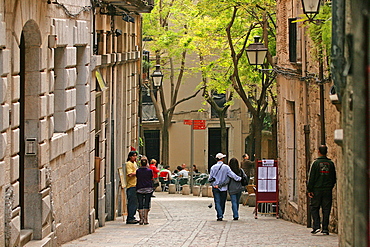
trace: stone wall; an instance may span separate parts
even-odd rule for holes
[[[90,14],[83,11],[77,19],[70,19],[62,9],[42,1],[2,1],[4,13],[0,13],[2,24],[0,36],[5,37],[1,45],[1,58],[2,92],[4,96],[2,104],[3,124],[2,129],[8,148],[2,147],[4,166],[3,184],[8,192],[13,191],[1,205],[10,205],[11,213],[6,220],[5,228],[0,231],[8,246],[18,245],[24,239],[45,239],[51,243],[69,240],[77,234],[58,236],[58,229],[62,232],[73,222],[81,231],[80,235],[89,232],[88,217],[88,208],[85,204],[89,202],[89,150],[88,135],[89,111],[85,110],[90,100],[89,77],[89,48],[90,38],[89,31]],[[88,1],[80,1],[77,5],[74,0],[72,5],[64,1],[66,8],[72,12],[80,10]],[[32,235],[26,236],[20,234],[20,229],[32,230]]]
[[[138,147],[138,86],[140,75],[140,60],[141,20],[140,15],[135,15],[135,23],[124,22],[121,16],[114,16],[114,26],[111,26],[111,17],[103,16],[97,17],[97,25],[92,26],[93,15],[91,1],[60,0],[56,2],[30,0],[26,1],[0,0],[0,182],[0,243],[5,239],[5,246],[14,246],[23,245],[31,240],[55,246],[94,231],[96,225],[104,225],[108,212],[108,219],[115,219],[117,205],[115,201],[118,185],[117,168],[121,165],[131,146]],[[104,35],[101,53],[93,54],[94,40],[91,34],[97,35],[98,26]],[[122,37],[109,34],[113,27],[122,30]],[[100,71],[105,85],[97,84],[96,71]],[[101,169],[96,169],[96,155],[101,161]]]
[[[347,75],[341,78],[344,83],[341,87],[341,117],[343,133],[343,165],[338,180],[342,181],[338,189],[340,222],[339,227],[339,242],[340,246],[369,246],[370,242],[369,232],[370,230],[370,221],[369,210],[370,200],[369,171],[370,167],[369,154],[369,143],[370,139],[369,132],[369,108],[370,104],[369,87],[369,76],[370,46],[369,35],[370,31],[369,26],[369,17],[370,7],[368,3],[358,0],[344,1],[345,10],[341,9],[346,15],[345,21],[341,27],[345,37],[339,37],[344,39],[344,43],[346,47],[343,52],[344,60],[352,66]],[[350,42],[351,46],[347,46]]]
[[[58,241],[57,240],[58,245],[67,241],[89,233],[89,218],[86,216],[90,214],[89,209],[90,199],[89,195],[91,184],[90,185],[91,179],[89,175],[91,168],[89,165],[89,153],[86,147],[86,143],[76,148],[55,159],[50,164],[51,176],[51,193],[53,205],[52,209],[53,217],[55,221],[55,231]]]
[[[280,212],[283,218],[302,224],[307,224],[307,202],[306,189],[308,166],[317,156],[317,147],[321,144],[320,101],[320,91],[319,86],[314,77],[310,78],[311,74],[318,74],[318,68],[310,53],[310,41],[305,33],[307,32],[306,27],[297,25],[297,62],[289,62],[289,32],[287,19],[298,17],[301,12],[300,1],[277,1],[277,14],[278,34],[277,38],[278,74],[277,83],[278,107],[279,111],[278,120],[279,180]],[[325,125],[326,131],[326,144],[329,148],[328,157],[334,161],[338,171],[341,171],[341,149],[334,142],[334,130],[339,128],[340,122],[339,113],[329,99],[329,92],[332,82],[324,84]],[[337,231],[338,218],[336,194],[337,186],[333,189],[334,195],[330,226],[332,231]],[[289,75],[285,74],[286,70],[297,71]],[[308,137],[305,136],[305,127]],[[309,153],[307,158],[306,147]]]

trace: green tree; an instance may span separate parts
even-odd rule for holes
[[[145,84],[150,90],[151,97],[161,128],[161,159],[163,166],[169,163],[169,130],[175,109],[177,105],[194,97],[202,90],[198,88],[193,94],[178,100],[178,96],[186,71],[186,62],[188,54],[193,48],[191,45],[192,41],[188,26],[192,25],[194,13],[192,1],[188,0],[159,0],[150,14],[144,15],[143,28],[143,37],[152,37],[153,41],[148,44],[150,50],[154,51],[156,55],[156,59],[155,63],[161,65],[170,84],[170,91],[166,93],[162,85],[159,89],[159,99],[154,93],[155,91],[151,83]]]
[[[230,92],[228,98],[225,103],[221,106],[216,103],[214,96],[216,94],[225,94],[226,95],[229,85],[216,80],[214,76],[213,78],[214,82],[212,83],[209,82],[209,76],[207,76],[207,69],[205,68],[204,59],[200,53],[199,57],[200,59],[200,63],[202,70],[203,97],[206,101],[215,111],[218,117],[220,122],[221,140],[221,152],[226,154],[227,150],[227,132],[226,121],[227,111],[232,103],[233,96],[233,92]]]
[[[275,1],[269,0],[260,1],[252,0],[234,0],[224,1],[200,0],[196,2],[189,0],[159,0],[155,8],[150,15],[145,15],[144,22],[144,37],[153,37],[149,50],[156,51],[156,62],[169,69],[169,80],[171,84],[170,101],[169,107],[167,106],[163,89],[158,90],[160,95],[158,101],[150,89],[156,113],[162,127],[162,160],[164,164],[168,163],[169,150],[168,145],[168,129],[176,106],[180,103],[193,97],[203,88],[203,95],[208,103],[219,113],[221,128],[224,121],[224,114],[232,102],[232,98],[228,99],[227,103],[222,107],[217,108],[212,99],[212,92],[222,93],[226,91],[231,98],[237,95],[241,98],[253,116],[252,121],[250,139],[256,142],[256,158],[261,158],[261,150],[262,130],[268,104],[268,92],[273,84],[275,77],[273,73],[261,73],[250,66],[245,55],[246,49],[253,35],[260,35],[265,45],[270,51],[264,69],[271,68],[272,60],[275,50],[275,32],[276,28],[274,22]],[[186,71],[195,72],[195,70],[184,67],[188,54],[194,52],[199,53],[199,68],[202,74],[202,81],[194,94],[181,100],[176,98]]]
[[[249,137],[251,142],[255,142],[255,158],[261,158],[261,148],[263,124],[266,116],[268,103],[268,91],[271,90],[275,77],[274,73],[261,73],[247,64],[245,53],[250,37],[257,35],[261,35],[266,47],[268,47],[270,52],[267,58],[267,63],[261,68],[266,72],[266,69],[271,68],[272,62],[272,56],[275,52],[275,32],[276,28],[274,22],[273,14],[275,10],[275,1],[254,1],[250,0],[238,1],[222,1],[202,0],[198,2],[199,13],[205,19],[212,19],[211,26],[203,27],[203,29],[208,30],[208,35],[220,43],[213,48],[219,49],[217,55],[219,58],[215,61],[208,62],[208,70],[224,71],[220,75],[226,79],[221,81],[229,82],[232,87],[245,104],[252,115],[251,133]],[[248,151],[253,154],[252,150]]]

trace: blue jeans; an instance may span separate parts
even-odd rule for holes
[[[143,194],[139,193],[137,193],[138,204],[138,208],[139,210],[142,209],[150,209],[150,206],[152,193]]]
[[[136,191],[136,187],[126,188],[127,200],[127,210],[128,212],[127,221],[131,221],[135,220],[135,216],[137,208],[137,200]]]
[[[232,205],[233,217],[235,218],[239,218],[238,209],[239,211],[239,203],[241,195],[241,192],[239,192],[239,193],[231,195],[230,196]]]
[[[227,191],[220,191],[219,189],[213,188],[212,189],[212,190],[214,198],[215,208],[217,213],[217,217],[218,219],[222,219],[225,211],[225,205],[227,197]]]

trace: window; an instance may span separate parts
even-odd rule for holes
[[[297,27],[296,18],[289,18],[289,61],[292,62],[297,62]]]
[[[226,94],[221,94],[213,93],[212,95],[213,99],[218,106],[222,108],[223,108],[225,103],[226,103]],[[214,108],[212,106],[211,111],[211,118],[218,118],[218,115]],[[225,118],[227,115],[228,114],[225,114]]]

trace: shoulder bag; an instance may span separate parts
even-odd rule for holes
[[[247,186],[249,181],[247,180],[249,180],[246,174],[245,174],[243,169],[240,169],[241,175],[241,182],[242,186]]]

